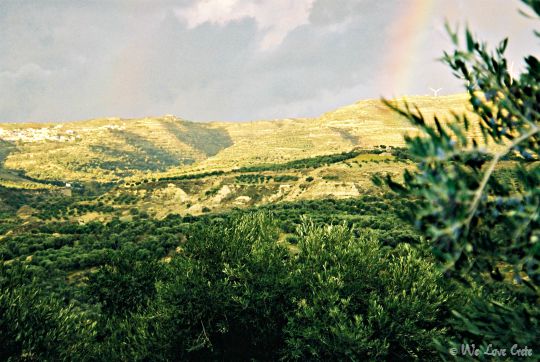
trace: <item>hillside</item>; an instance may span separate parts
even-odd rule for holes
[[[230,139],[225,131],[212,125],[188,122],[169,116],[158,118],[130,119],[105,119],[50,125],[27,125],[17,128],[13,125],[0,126],[0,137],[12,148],[5,157],[4,168],[19,171],[33,178],[48,180],[77,181],[109,181],[132,175],[142,171],[163,171],[173,167],[192,164],[213,155],[232,144]]]
[[[378,100],[365,100],[327,113],[317,118],[246,122],[242,123],[224,122],[196,123],[170,116],[138,119],[109,118],[58,124],[0,124],[1,151],[0,158],[6,177],[0,176],[1,181],[25,176],[30,183],[39,180],[50,182],[114,182],[127,177],[143,178],[218,170],[227,170],[237,167],[270,163],[280,163],[292,160],[348,151],[354,148],[371,148],[376,145],[403,146],[403,133],[415,131],[410,124],[393,113]],[[465,111],[466,95],[435,97],[411,97],[406,100],[415,104],[427,115],[435,113],[448,115]]]
[[[87,345],[94,343],[92,360],[117,360],[118,355],[104,359],[100,343],[107,343],[107,348],[130,347],[135,339],[119,344],[109,337],[132,330],[144,339],[143,351],[163,350],[162,341],[146,343],[146,337],[155,334],[165,341],[185,335],[197,342],[215,325],[213,337],[218,342],[225,333],[241,335],[224,343],[233,346],[246,342],[245,330],[252,334],[254,317],[272,333],[259,333],[261,342],[283,327],[273,324],[276,320],[286,328],[295,317],[299,326],[322,314],[324,323],[335,319],[362,322],[355,311],[348,311],[349,302],[368,311],[367,321],[381,321],[381,345],[388,343],[388,320],[398,326],[396,344],[409,335],[414,347],[425,332],[403,332],[402,324],[416,331],[426,317],[425,310],[435,310],[450,298],[436,282],[454,292],[428,255],[429,246],[410,221],[417,199],[388,192],[387,188],[373,185],[374,176],[402,177],[404,170],[416,168],[411,155],[403,146],[403,133],[417,131],[386,109],[380,101],[362,101],[312,119],[291,119],[245,123],[193,123],[171,116],[140,119],[106,119],[60,124],[34,125],[6,125],[2,130],[0,184],[0,281],[5,287],[26,279],[33,289],[21,287],[19,294],[2,293],[8,322],[1,325],[48,336],[57,327],[33,312],[68,320],[81,319],[73,330],[65,329],[71,338],[81,338],[81,350],[88,357]],[[466,111],[463,96],[435,99],[419,97],[413,100],[425,114]],[[517,161],[503,160],[496,171],[499,182],[511,186],[517,177],[508,165]],[[187,339],[180,338],[174,341],[170,360],[180,360],[177,347]],[[220,360],[216,356],[193,354],[195,360]],[[365,330],[367,344],[373,343],[373,331]],[[306,309],[313,300],[321,311]],[[248,341],[261,350],[276,349]],[[336,314],[336,305],[351,315]],[[41,301],[59,300],[50,306]],[[441,319],[432,312],[432,321]],[[47,351],[55,343],[45,343]]]
[[[39,218],[66,219],[85,223],[94,220],[109,220],[114,217],[129,220],[141,212],[159,218],[175,213],[196,215],[275,203],[304,200],[349,198],[378,191],[373,189],[372,176],[383,173],[398,175],[412,163],[400,153],[404,134],[415,132],[415,128],[391,111],[379,100],[363,100],[310,119],[288,119],[242,123],[225,122],[195,123],[171,116],[137,119],[110,118],[57,124],[4,124],[0,126],[1,147],[0,152],[0,199],[6,212],[15,213],[29,221]],[[415,104],[429,118],[436,112],[444,117],[466,112],[466,95],[440,97],[411,97],[406,100]]]

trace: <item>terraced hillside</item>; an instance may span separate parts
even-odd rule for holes
[[[305,157],[347,151],[354,147],[369,148],[381,144],[400,147],[404,145],[403,135],[408,132],[414,132],[415,128],[402,118],[398,116],[379,100],[365,100],[338,109],[313,119],[291,119],[245,123],[224,123],[220,124],[230,134],[235,144],[199,164],[197,170],[227,168],[250,164],[282,162]],[[444,117],[451,117],[453,113],[467,112],[467,96],[462,94],[440,97],[419,96],[396,100],[401,103],[405,100],[417,105],[428,118],[432,118],[435,113]]]
[[[40,219],[67,220],[83,223],[96,220],[106,221],[115,218],[129,220],[141,214],[159,218],[175,213],[196,215],[226,211],[231,209],[302,200],[355,198],[360,195],[381,192],[373,188],[372,177],[378,174],[401,175],[412,163],[400,147],[404,145],[403,134],[416,132],[415,128],[391,111],[379,100],[365,100],[310,119],[289,119],[243,123],[224,122],[196,123],[169,116],[139,119],[122,119],[114,118],[55,124],[7,124],[0,126],[0,204],[5,204],[1,212],[14,213],[31,223]],[[436,112],[442,120],[467,111],[465,94],[442,97],[411,97],[405,100],[413,103],[430,119]],[[478,136],[474,129],[471,136]]]
[[[129,217],[129,211],[134,207],[156,217],[161,218],[172,213],[189,214],[196,215],[207,212],[221,212],[231,209],[302,200],[355,198],[363,194],[376,194],[381,191],[376,189],[372,182],[372,177],[377,174],[391,174],[397,178],[406,167],[410,167],[411,161],[400,159],[381,148],[372,150],[377,153],[360,153],[353,152],[335,155],[345,155],[344,160],[338,161],[338,157],[317,157],[309,158],[312,162],[294,162],[264,166],[245,167],[227,172],[209,172],[205,174],[191,174],[184,178],[178,177],[127,183],[112,190],[102,197],[101,201],[112,204],[120,217]]]
[[[159,118],[129,119],[105,119],[49,125],[26,125],[16,128],[12,124],[8,127],[0,126],[0,136],[4,143],[3,149],[7,151],[4,156],[4,169],[12,170],[33,178],[43,180],[81,181],[111,181],[145,172],[164,171],[171,168],[196,163],[233,144],[226,131],[211,124],[203,124],[184,121],[172,116],[166,116]]]
[[[137,179],[158,178],[166,176],[231,169],[253,165],[281,163],[293,160],[328,154],[335,154],[357,148],[371,148],[376,145],[403,146],[403,133],[416,131],[411,125],[391,111],[379,100],[365,100],[327,113],[318,118],[304,119],[289,119],[240,123],[226,122],[196,123],[169,116],[138,119],[124,119],[112,118],[57,124],[0,124],[0,158],[3,168],[0,178],[4,184],[21,176],[30,184],[39,180],[49,182],[113,182],[128,178]],[[461,113],[466,111],[466,94],[440,97],[411,97],[406,100],[415,104],[429,117],[435,113],[450,116],[452,112]]]

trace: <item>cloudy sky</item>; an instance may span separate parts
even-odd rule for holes
[[[146,0],[0,0],[0,121],[61,121],[113,116],[132,117],[172,114],[191,120],[241,120],[312,116],[361,99],[431,93],[430,88],[442,88],[441,94],[460,92],[461,84],[453,79],[447,68],[436,60],[444,50],[451,49],[443,29],[444,19],[469,24],[481,38],[494,42],[510,35],[509,55],[518,71],[522,64],[521,55],[537,52],[539,40],[531,34],[538,21],[527,19],[517,12],[521,2],[514,0]]]

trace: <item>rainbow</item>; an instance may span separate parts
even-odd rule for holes
[[[421,34],[423,29],[429,26],[436,0],[407,0],[400,3],[397,18],[392,27],[388,30],[386,38],[390,46],[379,75],[380,84],[384,84],[384,93],[390,93],[383,96],[401,96],[409,89],[413,81],[414,57],[418,52],[421,45]]]

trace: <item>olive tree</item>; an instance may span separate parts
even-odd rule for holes
[[[442,59],[465,84],[471,110],[466,114],[455,114],[450,120],[428,119],[417,108],[406,102],[384,101],[394,111],[410,120],[420,130],[419,134],[405,137],[409,152],[417,167],[404,173],[402,183],[387,177],[386,184],[395,191],[416,199],[415,221],[418,227],[440,261],[446,275],[456,278],[475,288],[476,296],[470,306],[455,312],[455,331],[459,335],[458,342],[474,341],[485,346],[490,343],[509,349],[514,343],[536,347],[533,352],[540,353],[539,332],[540,230],[539,206],[540,201],[540,63],[534,55],[524,56],[524,68],[521,74],[515,76],[505,56],[508,39],[503,40],[493,49],[481,41],[467,28],[463,35],[446,25],[456,50],[445,53]],[[532,14],[536,17],[540,14],[540,2],[536,0],[523,0]]]

